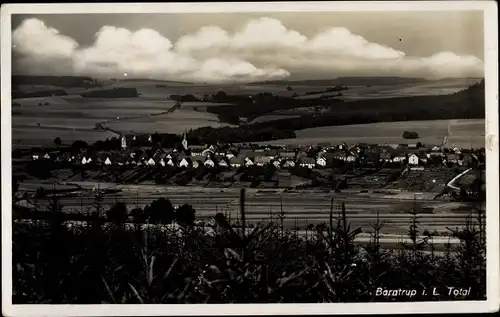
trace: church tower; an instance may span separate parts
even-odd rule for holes
[[[127,147],[127,142],[124,134],[121,139],[121,147],[124,151]]]
[[[182,144],[181,142],[183,149],[183,150],[187,151],[188,149],[188,144],[186,134],[185,132],[183,135]]]

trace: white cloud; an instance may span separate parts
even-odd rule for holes
[[[463,56],[450,52],[440,52],[428,57],[407,57],[404,52],[372,42],[341,27],[333,27],[308,38],[296,31],[288,29],[278,20],[264,17],[249,22],[241,29],[231,34],[217,26],[206,26],[191,34],[183,36],[173,43],[155,30],[147,29],[134,31],[105,25],[96,35],[94,43],[88,47],[82,47],[73,39],[63,35],[36,19],[26,19],[13,33],[14,53],[20,55],[16,60],[16,67],[24,72],[44,72],[53,68],[55,73],[71,73],[95,76],[117,76],[126,73],[131,77],[137,76],[164,79],[202,81],[254,81],[286,78],[292,74],[322,74],[330,77],[345,76],[404,76],[434,78],[447,77],[483,76],[483,62],[475,56]]]

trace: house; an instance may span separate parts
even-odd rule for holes
[[[191,156],[202,155],[203,150],[205,150],[205,147],[201,145],[190,145],[189,148],[189,150],[191,154]]]
[[[316,159],[316,165],[320,167],[325,167],[327,165],[327,161],[325,157],[321,156]]]
[[[388,152],[383,152],[380,154],[379,161],[384,162],[392,162],[392,155]]]
[[[186,168],[189,167],[189,162],[187,158],[185,157],[183,157],[180,161],[178,165],[178,166],[182,168]]]
[[[281,164],[280,160],[274,159],[272,162],[273,166],[277,168],[278,168],[282,165]]]
[[[51,158],[49,154],[47,152],[44,156],[44,159],[50,159]]]
[[[212,168],[215,166],[215,162],[209,157],[207,157],[203,163],[205,167]]]
[[[269,156],[256,156],[254,160],[254,163],[259,166],[263,166],[271,163],[273,157]]]
[[[191,155],[191,161],[199,161],[204,162],[204,161],[206,157],[207,156],[199,155]]]
[[[110,159],[108,156],[104,162],[104,164],[108,166],[112,164]]]
[[[233,154],[234,153],[228,152],[225,154],[225,158],[229,160],[234,157],[236,156]]]
[[[451,163],[458,164],[459,159],[460,159],[459,155],[455,154],[450,154],[446,156],[446,161]]]
[[[399,154],[397,155],[393,158],[393,162],[399,163],[402,162],[406,161],[407,157],[406,159],[406,156]]]
[[[432,152],[440,152],[441,150],[441,148],[437,146],[435,146],[432,148]]]
[[[473,157],[468,153],[463,153],[461,157],[463,164],[464,165],[468,166],[469,165],[473,163],[474,161]]]
[[[287,159],[291,158],[295,158],[296,157],[296,153],[294,152],[281,152],[277,155],[281,158]]]
[[[308,156],[306,151],[305,151],[301,149],[296,155],[296,158],[299,159],[303,157],[307,157]]]
[[[265,154],[266,156],[275,157],[279,156],[280,152],[280,150],[278,149],[273,148],[269,149],[269,148],[265,150]]]
[[[356,161],[357,159],[356,155],[355,154],[351,152],[351,153],[348,154],[345,159],[347,162],[351,162],[351,163]]]
[[[197,168],[203,165],[203,162],[199,160],[192,160],[192,167],[196,169]]]
[[[364,163],[370,165],[372,165],[377,163],[379,159],[379,155],[376,153],[368,152],[363,158]]]
[[[209,147],[202,151],[202,156],[206,156],[211,154],[212,155],[216,153],[217,151],[216,147],[212,145],[209,146]]]
[[[285,168],[295,167],[295,163],[294,160],[290,159],[286,159],[288,160],[285,160],[283,164],[281,165]]]
[[[218,161],[218,166],[223,167],[224,167],[224,168],[229,166],[229,165],[225,158],[223,158]]]
[[[176,165],[175,164],[172,159],[171,157],[170,160],[169,158],[166,164],[172,167]]]
[[[255,165],[254,164],[253,160],[247,157],[245,159],[245,163],[244,163],[246,167],[251,166]]]
[[[412,154],[408,157],[408,164],[413,165],[418,165],[419,163],[419,157],[414,153]]]
[[[231,158],[230,157],[229,163],[231,167],[237,168],[245,164],[245,158],[242,156],[236,156]]]
[[[327,157],[333,160],[333,159],[338,160],[345,161],[347,157],[347,153],[345,151],[341,150],[336,150],[338,151],[334,151],[327,154]]]
[[[315,159],[313,158],[307,157],[303,157],[298,160],[300,166],[302,167],[313,168],[315,165]]]
[[[35,154],[33,155],[32,156],[33,161],[34,160],[38,160],[39,159],[39,155]]]
[[[165,165],[165,162],[163,158],[161,160],[160,158],[159,164],[164,167],[165,167],[166,163]]]
[[[154,166],[156,164],[154,160],[152,159],[154,158],[150,158],[150,159],[146,161],[145,165],[152,166]]]
[[[81,164],[85,165],[85,164],[89,163],[88,162],[85,156],[84,156],[82,160],[81,159]]]

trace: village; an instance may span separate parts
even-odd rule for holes
[[[328,168],[345,165],[353,165],[359,167],[368,167],[379,166],[399,168],[403,166],[409,166],[415,169],[422,169],[441,166],[450,167],[465,167],[476,166],[484,161],[484,149],[462,149],[455,147],[447,148],[442,145],[427,146],[419,143],[411,144],[380,144],[376,145],[364,144],[349,145],[344,143],[336,145],[322,144],[316,146],[298,147],[285,146],[227,145],[213,144],[202,145],[189,145],[184,133],[181,146],[177,148],[163,148],[155,146],[130,147],[126,136],[121,137],[121,150],[111,150],[91,151],[87,149],[81,149],[78,153],[54,150],[46,153],[32,153],[32,160],[47,160],[57,163],[68,163],[77,165],[94,166],[151,166],[174,167],[189,169],[203,166],[207,168],[213,168],[217,167],[226,169],[255,166],[263,166],[272,165],[277,168],[284,168],[303,167],[311,169]],[[149,135],[148,142],[153,143]]]

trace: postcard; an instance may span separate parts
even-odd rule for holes
[[[494,312],[499,309],[498,120],[498,60],[497,7],[494,1],[429,1],[367,2],[156,3],[8,4],[1,6],[2,94],[2,307],[5,316],[256,315]]]

